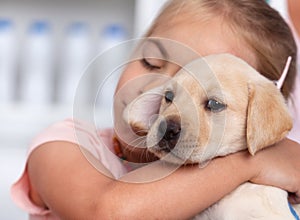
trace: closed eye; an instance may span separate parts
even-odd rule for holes
[[[143,66],[145,68],[151,71],[153,70],[157,70],[161,69],[161,67],[157,65],[154,64],[154,61],[153,63],[149,57],[149,59],[143,58],[142,60],[141,58],[141,63]]]
[[[166,53],[166,51],[162,44],[158,41],[152,40],[146,40],[142,45],[142,53],[141,62],[144,67],[148,70],[160,70],[165,66],[167,59],[165,59],[169,56]]]

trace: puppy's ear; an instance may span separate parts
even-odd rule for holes
[[[163,95],[163,86],[162,86],[155,88],[148,91],[142,94],[132,101],[125,109],[123,113],[123,119],[130,125],[132,129],[137,135],[142,136],[146,135],[147,134],[149,129],[150,129],[151,123],[153,123],[157,116],[159,111],[161,102]]]
[[[292,127],[292,120],[290,115],[285,104],[284,99],[278,89],[270,82],[261,82],[259,83],[248,83],[248,92],[249,98],[248,102],[247,123],[246,133],[248,150],[253,155],[259,150],[263,148],[273,144],[279,141],[284,137]]]

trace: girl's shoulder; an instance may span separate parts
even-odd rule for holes
[[[50,215],[49,210],[45,210],[35,205],[31,200],[28,193],[30,189],[30,181],[26,166],[27,168],[28,159],[33,152],[42,145],[47,146],[44,144],[51,142],[69,142],[81,148],[81,152],[84,154],[88,161],[94,161],[89,159],[92,157],[102,164],[116,179],[128,172],[126,167],[117,156],[115,156],[113,149],[113,129],[110,128],[98,130],[95,126],[85,122],[71,119],[67,119],[51,125],[39,133],[30,143],[24,168],[24,170],[21,176],[11,187],[11,196],[15,203],[21,208],[30,214],[36,215],[41,217]],[[47,147],[52,145],[50,143]]]
[[[88,122],[77,120],[71,119],[68,119],[55,123],[50,126],[37,135],[32,141],[29,147],[28,156],[33,152],[33,150],[44,144],[48,142],[59,141],[69,142],[75,144],[81,148],[83,154],[87,157],[91,155],[97,160],[101,162],[107,169],[111,171],[113,175],[117,178],[127,172],[120,160],[115,154],[113,146],[113,139],[114,133],[112,128],[98,129],[95,125]],[[88,156],[84,153],[88,151]]]
[[[49,126],[43,130],[38,134],[33,139],[29,145],[28,152],[28,156],[34,150],[38,147],[48,142],[61,141],[73,143],[89,151],[99,160],[99,151],[106,149],[112,153],[113,146],[112,148],[113,128],[97,129],[95,125],[83,121],[71,119],[65,119],[65,120],[57,122]]]

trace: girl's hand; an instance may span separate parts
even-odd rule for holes
[[[251,159],[254,164],[252,164],[257,174],[249,181],[259,184],[270,185],[281,188],[289,192],[289,201],[292,203],[300,203],[300,145],[288,139],[285,139],[275,145],[265,149],[259,152]]]

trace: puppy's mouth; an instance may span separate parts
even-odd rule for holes
[[[169,163],[181,165],[184,164],[188,164],[189,162],[183,158],[180,157],[176,154],[171,151],[169,152],[165,152],[167,151],[151,148],[153,149],[149,149],[149,151],[156,155],[158,158]]]
[[[171,150],[167,149],[160,149],[159,146],[156,146],[148,148],[150,152],[151,152],[155,155],[160,159],[167,162],[174,164],[183,165],[199,163],[196,161],[194,161],[191,159],[191,155],[193,151],[193,149],[185,150],[187,149],[181,150],[183,149],[175,149]]]
[[[147,136],[147,146],[150,152],[154,153],[158,157],[162,160],[172,163],[177,164],[193,164],[196,162],[191,159],[191,155],[192,155],[196,146],[195,141],[186,141],[183,137],[184,129],[182,129],[179,118],[173,118],[175,117],[164,120],[156,121],[150,130]]]

